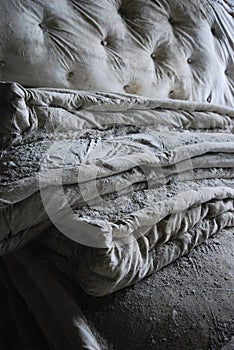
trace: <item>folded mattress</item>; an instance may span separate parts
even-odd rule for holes
[[[185,254],[224,227],[234,227],[234,144],[233,126],[234,109],[205,103],[170,100],[162,101],[129,95],[49,89],[24,89],[19,84],[1,84],[3,113],[1,146],[0,233],[0,249],[2,254],[14,250],[33,238],[48,248],[48,257],[58,269],[80,284],[85,291],[93,295],[104,295],[136,282]]]

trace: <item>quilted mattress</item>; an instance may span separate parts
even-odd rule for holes
[[[1,131],[1,143],[0,238],[0,249],[2,254],[12,251],[36,237],[49,251],[49,258],[57,268],[74,280],[88,293],[97,296],[108,294],[138,281],[190,251],[209,237],[225,227],[234,227],[234,161],[233,109],[212,104],[174,100],[156,100],[132,95],[74,91],[54,89],[26,89],[17,84],[2,83],[0,87],[4,119]]]

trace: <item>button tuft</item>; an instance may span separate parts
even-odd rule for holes
[[[44,30],[48,27],[44,24],[46,23],[40,23],[39,26],[42,30]]]
[[[129,91],[130,87],[130,85],[125,85],[124,88],[125,91]]]
[[[174,90],[171,90],[169,93],[169,98],[172,98],[174,93]]]
[[[171,25],[175,24],[174,23],[174,22],[173,18],[169,17],[168,20]]]
[[[72,78],[74,76],[74,72],[69,72],[68,75],[69,78]]]
[[[216,35],[216,31],[214,27],[211,28],[211,33],[215,36]]]
[[[118,13],[123,19],[125,17],[121,8],[119,8]]]

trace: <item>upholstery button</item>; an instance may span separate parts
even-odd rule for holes
[[[124,18],[125,17],[121,8],[119,8],[118,12],[121,17]]]
[[[188,58],[187,61],[190,65],[192,62],[191,58]]]
[[[173,25],[174,24],[174,20],[170,17],[168,19],[169,23]]]
[[[0,60],[0,66],[3,67],[5,66],[6,62],[4,60]]]
[[[72,78],[74,76],[74,72],[69,72],[68,74],[68,78]]]
[[[173,98],[174,90],[171,90],[169,93],[169,98]]]
[[[102,40],[101,43],[102,46],[107,46],[107,41],[106,40]]]
[[[39,27],[44,30],[48,27],[43,23],[40,23],[39,26]]]
[[[210,103],[211,101],[211,97],[210,95],[207,99],[207,102]]]
[[[152,53],[151,56],[154,60],[156,58],[156,54],[154,53]]]
[[[215,28],[211,28],[211,33],[215,36],[216,35],[216,31]]]
[[[130,85],[125,85],[124,88],[125,91],[129,91],[130,87]]]

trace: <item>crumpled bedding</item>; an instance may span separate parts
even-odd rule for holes
[[[227,227],[234,227],[234,143],[233,126],[234,109],[210,104],[173,100],[159,101],[136,96],[93,92],[81,92],[53,89],[25,89],[17,84],[2,83],[0,87],[3,113],[1,136],[2,149],[0,162],[1,172],[0,206],[0,248],[2,254],[9,252],[36,238],[53,253],[48,257],[58,269],[80,284],[87,293],[97,296],[110,293],[136,282],[185,254],[221,229]]]

